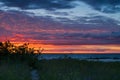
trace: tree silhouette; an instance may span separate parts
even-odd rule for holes
[[[9,42],[11,41],[7,41],[3,43],[1,41],[0,44],[0,53],[3,55],[7,55],[11,53],[11,48],[14,46]]]
[[[28,47],[29,43],[24,43],[23,45],[17,46],[16,46],[9,41],[4,41],[6,42],[0,42],[0,54],[3,55],[16,54],[35,54],[35,50],[36,51],[34,48],[30,48]],[[41,54],[43,50],[41,47],[38,51],[37,49],[37,53],[40,54]]]

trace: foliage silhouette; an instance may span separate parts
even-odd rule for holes
[[[33,49],[35,48],[30,48],[28,47],[29,43],[24,43],[23,45],[17,46],[16,46],[9,41],[4,41],[6,42],[0,42],[0,54],[2,55],[15,54],[35,54],[35,50],[37,52],[37,54],[41,54],[43,50],[41,47],[39,50],[37,50]]]
[[[28,47],[29,43],[25,43],[19,46],[15,46],[14,44],[9,41],[4,41],[6,42],[0,42],[0,59],[11,60],[15,61],[18,60],[25,62],[30,66],[33,67],[35,67],[35,62],[36,62],[39,60],[37,59],[40,54],[42,53],[43,49],[41,48],[38,50],[33,49],[35,48],[30,48]]]

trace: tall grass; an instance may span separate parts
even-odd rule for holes
[[[35,52],[34,48],[28,48],[28,44],[24,44],[20,46],[15,46],[8,41],[4,42],[5,43],[1,42],[0,45],[0,80],[31,80],[30,73],[30,69],[32,68],[36,68],[38,71],[40,76],[40,80],[120,80],[120,62],[112,62],[106,63],[102,62],[84,61],[80,61],[75,59],[71,59],[66,56],[65,57],[64,59],[60,59],[46,60],[42,60],[38,61],[37,59],[37,55],[33,53],[35,53]],[[41,50],[37,52],[40,53],[41,53],[42,49]]]
[[[31,80],[30,69],[30,67],[25,63],[18,61],[6,60],[2,60],[0,63],[0,80]]]
[[[73,59],[58,59],[60,60],[56,59],[57,60],[53,59],[55,60],[41,60],[39,64],[38,65],[38,70],[40,74],[41,78],[41,80],[120,80],[120,63],[118,62],[112,62],[108,63],[100,62],[84,61],[81,61]]]
[[[6,42],[0,42],[0,60],[4,59],[9,60],[9,59],[12,60],[16,61],[17,60],[21,61],[26,62],[29,66],[34,67],[34,64],[37,60],[38,55],[42,53],[41,52],[44,50],[42,49],[37,50],[37,54],[35,54],[36,50],[33,49],[35,48],[30,48],[28,47],[29,43],[21,44],[23,45],[16,46],[9,41],[4,41]]]
[[[41,54],[41,53],[43,49],[41,49],[37,51],[38,53],[38,54],[35,54],[35,52],[34,48],[29,48],[28,45],[30,44],[26,43],[25,44],[18,46],[16,46],[9,41],[5,41],[7,42],[0,42],[0,80],[31,80],[30,69],[35,68],[35,63],[38,62],[37,57],[37,55],[40,54]]]

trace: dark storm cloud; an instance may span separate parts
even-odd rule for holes
[[[120,32],[110,32],[112,33],[107,33],[93,34],[78,33],[63,33],[65,34],[61,33],[57,34],[45,33],[29,34],[30,35],[34,36],[33,37],[26,35],[26,38],[30,38],[30,39],[32,38],[34,40],[44,40],[43,44],[44,43],[62,45],[66,44],[67,45],[73,45],[77,44],[75,45],[86,44],[120,44]]]
[[[93,24],[97,24],[95,23],[91,23],[93,22],[92,17],[98,17],[93,20],[102,23],[104,23],[103,21],[104,18],[108,18],[114,20],[116,22],[115,24],[119,25],[119,19],[120,5],[120,1],[116,0],[117,1],[109,0],[0,0],[0,10],[3,11],[9,12],[10,11],[15,13],[20,12],[26,15],[28,15],[32,17],[42,17],[40,16],[44,17],[48,18],[48,17],[56,20],[56,19],[62,22],[67,23],[73,23],[77,22],[80,23]],[[104,17],[102,20],[102,22],[101,22],[100,17]],[[83,19],[81,18],[85,17],[82,21],[79,19]],[[107,14],[110,13],[112,14]],[[91,19],[86,19],[89,18]]]
[[[77,5],[71,5],[70,3],[73,1],[82,1],[90,5],[95,9],[106,13],[113,13],[119,11],[120,11],[120,0],[0,0],[0,1],[5,3],[7,6],[18,7],[22,8],[23,9],[31,9],[42,8],[50,10],[58,9],[71,8],[75,7]]]
[[[118,40],[119,42],[120,38],[120,32],[113,32],[109,33],[101,33],[97,34],[91,33],[92,34],[88,33],[87,34],[83,33],[68,33],[70,34],[66,33],[60,36],[63,36],[65,40],[66,39],[73,39],[77,40],[80,39],[78,40],[82,39],[86,39],[90,38],[94,40],[96,39],[105,40],[116,40],[117,41]]]
[[[44,8],[49,10],[50,8],[50,10],[53,9],[69,8],[72,8],[74,6],[69,3],[73,0],[0,0],[0,1],[5,3],[7,6],[18,7],[19,7],[23,9],[33,9],[40,8]]]
[[[94,9],[108,13],[113,13],[119,11],[120,11],[120,0],[81,0],[87,3],[93,7]]]

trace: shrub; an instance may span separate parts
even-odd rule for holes
[[[26,43],[19,46],[15,46],[14,44],[9,41],[4,41],[6,42],[0,42],[0,59],[5,59],[10,60],[8,59],[17,60],[23,61],[28,63],[27,64],[31,66],[31,65],[35,65],[34,64],[37,60],[38,55],[42,53],[43,49],[41,48],[38,50],[33,49],[35,48],[30,48],[28,47],[29,43]],[[38,53],[35,53],[36,52]]]
[[[0,54],[8,55],[9,54],[35,54],[35,51],[37,51],[37,54],[41,54],[43,50],[41,47],[39,50],[35,50],[34,48],[30,48],[28,47],[29,43],[24,43],[23,45],[17,46],[16,46],[9,41],[4,41],[6,42],[0,42]]]

